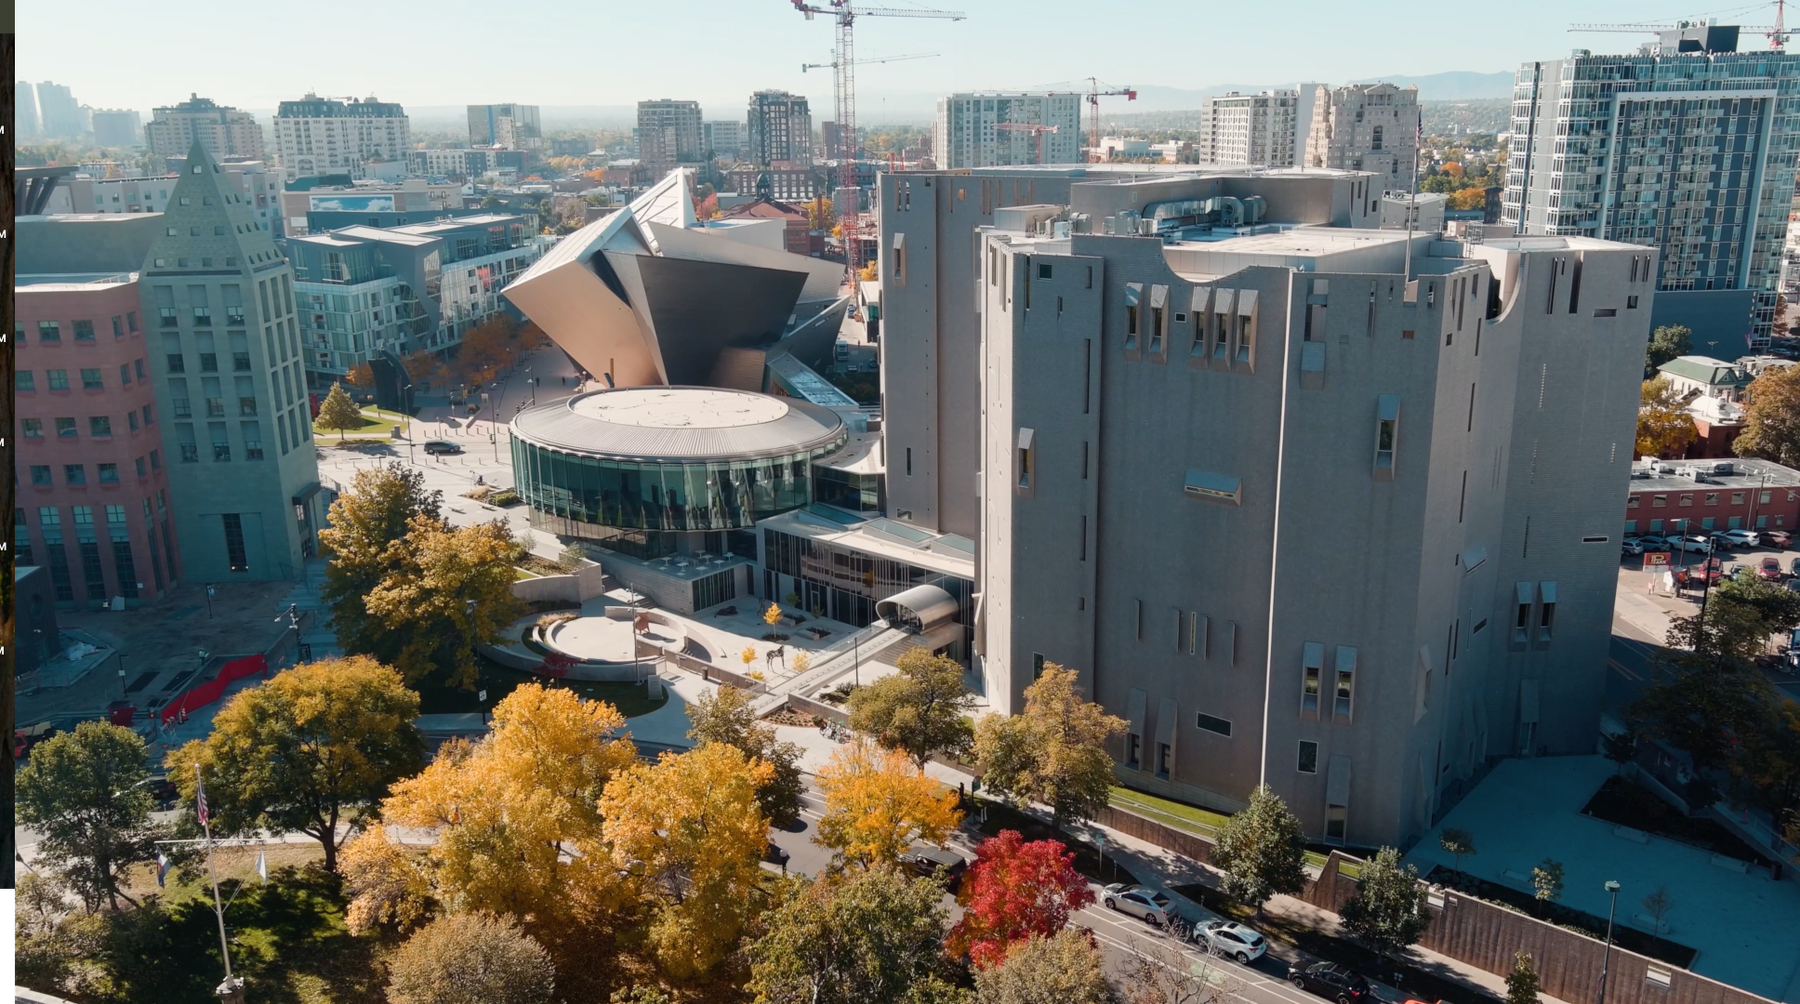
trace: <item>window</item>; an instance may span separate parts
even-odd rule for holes
[[[248,570],[248,566],[245,542],[240,515],[235,513],[222,514],[222,523],[230,570],[235,572]]]
[[[1398,400],[1397,395],[1380,395],[1378,399],[1377,430],[1377,439],[1375,455],[1375,474],[1378,479],[1391,480],[1393,476],[1397,446]]]
[[[1253,362],[1255,338],[1257,292],[1253,290],[1242,290],[1237,292],[1236,303],[1236,361],[1248,364]]]
[[[104,416],[92,416],[89,420],[90,436],[97,437],[107,437],[111,436],[110,417]]]
[[[1731,495],[1731,505],[1736,506],[1744,505],[1746,500],[1746,492],[1733,492]]]
[[[73,325],[74,340],[78,342],[95,342],[95,332],[92,320],[74,320]]]
[[[166,355],[166,368],[169,373],[185,373],[185,365],[184,356],[180,353],[170,353]]]
[[[40,342],[46,342],[59,343],[61,339],[60,334],[60,322],[52,321],[39,321],[37,325],[38,329],[38,335]]]
[[[1345,839],[1347,818],[1347,807],[1339,805],[1327,805],[1325,835],[1328,840],[1341,841]]]
[[[30,470],[31,484],[36,485],[43,485],[47,486],[53,484],[51,468],[49,465],[31,465]]]
[[[1197,727],[1202,730],[1211,732],[1226,737],[1230,737],[1232,733],[1232,725],[1230,721],[1200,712],[1197,716]]]
[[[154,423],[152,405],[146,404],[141,408],[142,422],[145,427],[148,427]]]
[[[1124,347],[1127,352],[1137,351],[1139,345],[1140,313],[1139,303],[1142,291],[1142,284],[1130,283],[1126,285],[1126,334]]]
[[[1132,769],[1139,769],[1140,762],[1142,737],[1135,733],[1131,733],[1127,736],[1126,759],[1126,766]]]
[[[1553,580],[1539,583],[1540,606],[1538,624],[1538,640],[1547,641],[1551,640],[1554,623],[1556,603],[1556,584]]]
[[[135,466],[136,474],[139,478],[147,477],[148,472],[145,457],[137,457],[134,462]]]
[[[262,460],[264,454],[260,431],[260,424],[256,422],[245,422],[240,424],[245,446],[245,456],[247,460]]]
[[[1302,708],[1303,714],[1316,715],[1319,705],[1323,669],[1324,647],[1322,643],[1306,642],[1303,646],[1303,677]]]
[[[52,390],[69,390],[67,371],[63,369],[52,369],[46,371],[48,388]]]
[[[111,318],[111,326],[115,339],[123,338],[125,334],[123,323],[123,318],[119,316],[115,316]]]
[[[1336,651],[1335,668],[1336,687],[1334,697],[1334,719],[1347,721],[1351,717],[1352,709],[1353,683],[1356,659],[1356,649],[1348,646],[1338,646]]]
[[[122,385],[128,385],[132,382],[131,372],[129,364],[120,364],[119,368],[120,374],[120,381]]]
[[[208,353],[204,352],[199,354],[201,372],[218,372],[217,353]]]
[[[97,390],[104,389],[103,379],[101,370],[97,368],[82,368],[80,372],[83,388],[87,390]]]
[[[1760,492],[1759,497],[1759,504],[1770,504],[1772,501],[1772,491],[1765,490]]]
[[[42,419],[32,418],[24,418],[21,420],[22,426],[22,435],[26,438],[43,438],[43,432]]]
[[[57,434],[59,438],[70,438],[78,436],[76,420],[71,417],[55,418]]]
[[[141,358],[134,361],[133,366],[137,380],[142,380],[146,379],[145,360]]]
[[[1038,679],[1042,675],[1045,663],[1045,657],[1040,653],[1032,653],[1033,671],[1033,680]]]
[[[1718,505],[1720,497],[1720,493],[1705,493],[1703,497],[1703,505],[1710,507]]]
[[[1024,490],[1030,490],[1033,486],[1033,451],[1034,430],[1027,428],[1021,428],[1018,433],[1016,448],[1017,465],[1017,487]]]
[[[98,467],[98,482],[104,484],[119,484],[118,464],[114,463],[100,463]]]
[[[1515,587],[1516,610],[1513,642],[1521,643],[1527,640],[1527,633],[1530,629],[1533,600],[1533,588],[1531,582],[1518,582]]]
[[[240,415],[245,416],[254,416],[258,414],[257,405],[257,399],[252,396],[239,398],[240,406]]]
[[[905,234],[895,234],[892,243],[892,277],[903,284],[906,272],[905,263]]]
[[[1627,508],[1638,508],[1640,504],[1640,496],[1634,495],[1628,496]]]
[[[150,466],[152,470],[161,470],[159,452],[156,450],[151,450],[149,456]]]
[[[35,379],[33,371],[25,370],[15,371],[15,390],[22,391],[35,391]]]
[[[1318,762],[1318,742],[1302,740],[1298,743],[1297,771],[1312,774],[1317,772]]]
[[[233,366],[234,372],[251,372],[251,362],[250,355],[246,352],[233,352]]]
[[[168,286],[159,286],[154,289],[160,327],[167,328],[177,327],[179,323],[179,315],[174,302],[173,288]],[[156,267],[163,267],[163,260],[159,259]]]
[[[1652,506],[1655,508],[1662,508],[1667,506],[1667,496],[1659,494],[1652,497]]]
[[[1678,496],[1678,503],[1680,507],[1691,507],[1693,504],[1693,494],[1689,493],[1684,493]]]
[[[65,483],[71,485],[81,485],[86,483],[85,466],[81,464],[65,464],[64,469]]]

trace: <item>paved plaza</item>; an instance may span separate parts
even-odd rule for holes
[[[1772,879],[1767,868],[1740,869],[1705,850],[1655,836],[1621,835],[1613,824],[1580,814],[1583,807],[1617,767],[1598,755],[1504,760],[1405,857],[1425,874],[1435,865],[1453,866],[1453,860],[1438,844],[1444,826],[1469,832],[1479,853],[1462,858],[1461,870],[1485,881],[1529,891],[1531,869],[1548,856],[1564,864],[1565,886],[1560,903],[1604,919],[1610,906],[1605,881],[1621,882],[1617,922],[1648,931],[1652,925],[1640,903],[1658,886],[1665,886],[1675,906],[1665,920],[1665,937],[1698,950],[1692,971],[1779,1001],[1800,1002],[1800,883]]]

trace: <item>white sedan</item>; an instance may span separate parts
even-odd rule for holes
[[[1136,885],[1117,883],[1106,886],[1102,899],[1103,904],[1106,908],[1138,917],[1157,927],[1167,927],[1176,917],[1172,902],[1166,894]]]
[[[1219,920],[1205,923],[1195,928],[1193,935],[1194,941],[1209,950],[1212,954],[1232,958],[1242,964],[1247,964],[1265,955],[1267,950],[1266,939],[1251,928],[1235,922]]]

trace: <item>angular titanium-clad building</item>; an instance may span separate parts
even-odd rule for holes
[[[589,373],[609,379],[614,386],[697,385],[763,391],[765,360],[787,352],[812,366],[829,354],[848,301],[842,294],[843,265],[785,251],[786,223],[780,219],[697,221],[693,210],[691,169],[678,169],[626,207],[568,236],[504,290],[504,295]]]

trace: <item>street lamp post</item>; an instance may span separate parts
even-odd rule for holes
[[[214,615],[212,602],[215,592],[215,584],[207,583],[205,587],[205,592],[207,600],[209,619],[213,619]]]
[[[1607,880],[1603,887],[1611,896],[1605,943],[1596,1004],[1604,1004],[1613,930],[1614,916],[1616,912],[1617,895],[1621,887],[1619,881]]]

